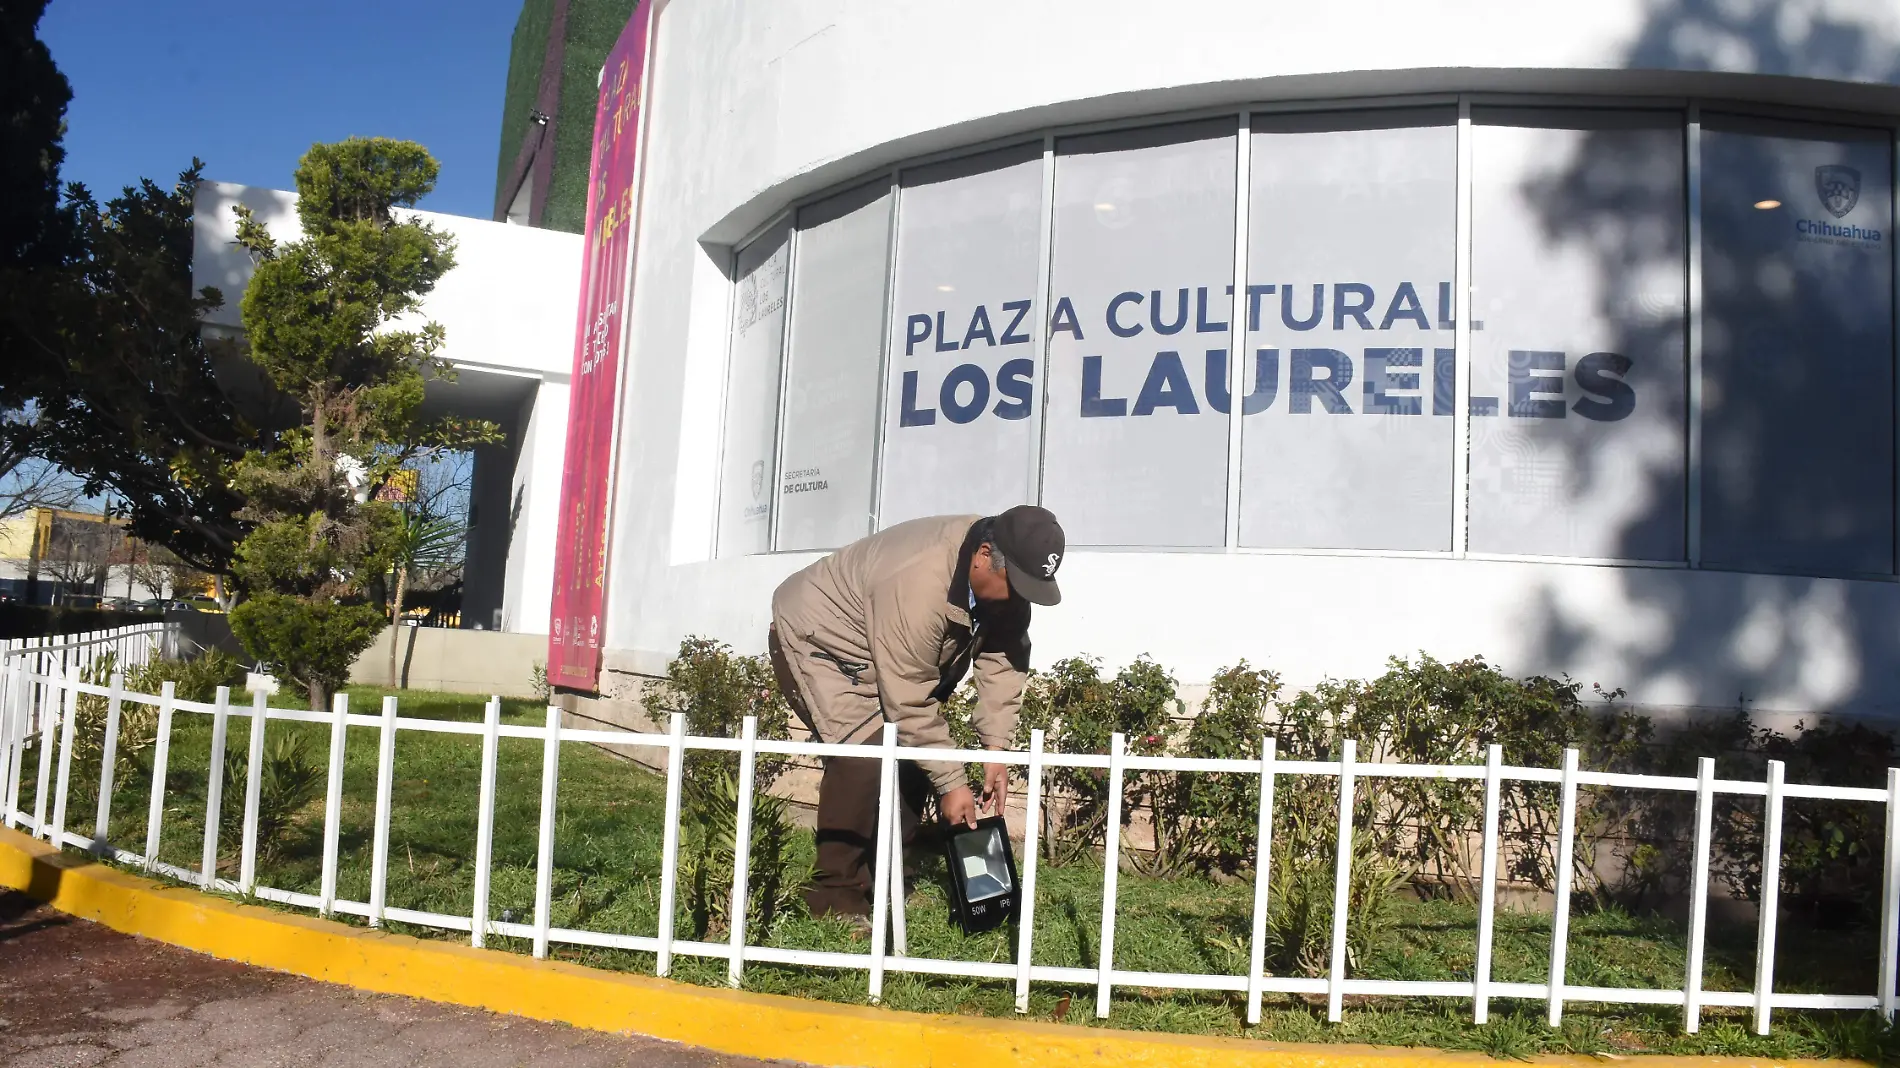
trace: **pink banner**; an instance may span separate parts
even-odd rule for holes
[[[632,292],[628,284],[637,198],[635,186],[650,0],[641,0],[605,63],[596,112],[585,233],[585,248],[571,385],[550,624],[548,679],[551,685],[592,692],[598,689],[608,530],[609,488],[623,319]]]

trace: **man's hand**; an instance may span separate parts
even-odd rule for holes
[[[939,806],[945,821],[951,824],[962,824],[972,828],[976,827],[976,805],[971,790],[966,786],[960,786],[941,796]]]
[[[997,763],[985,763],[984,768],[984,790],[981,801],[993,814],[1002,815],[1007,800],[1009,784],[1009,765]]]

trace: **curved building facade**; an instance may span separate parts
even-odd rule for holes
[[[1888,3],[1653,2],[1278,5],[1240,2],[1023,4],[864,0],[790,4],[673,0],[656,8],[644,102],[645,162],[616,444],[602,692],[654,672],[687,633],[762,650],[771,589],[819,553],[913,516],[1043,503],[1069,531],[1064,605],[1037,614],[1036,661],[1085,652],[1117,664],[1147,652],[1192,683],[1245,656],[1297,684],[1377,673],[1389,655],[1485,656],[1512,673],[1566,673],[1651,707],[1900,714],[1900,593],[1896,514],[1895,149],[1900,103],[1900,15]]]

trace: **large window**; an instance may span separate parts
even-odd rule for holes
[[[878,518],[880,528],[929,514],[993,513],[1033,499],[1034,394],[1039,378],[1033,360],[1041,195],[1041,152],[1032,144],[905,172],[901,189],[888,379],[884,409],[885,451]]]
[[[1685,131],[1680,113],[1474,109],[1470,510],[1470,548],[1480,552],[1657,561],[1685,560],[1686,336]]]
[[[1210,384],[1225,387],[1233,269],[1236,121],[1225,121],[1076,138],[1057,145],[1047,428],[1044,449],[1044,503],[1062,519],[1070,545],[1218,546],[1224,543],[1229,417],[1209,393]]]
[[[1892,138],[1891,133],[1710,117],[1702,134],[1703,292],[1706,336],[1703,367],[1703,561],[1724,566],[1836,573],[1893,571],[1894,351],[1892,329]]]
[[[1428,111],[1253,117],[1243,440],[1240,544],[1265,547],[1442,550],[1451,548],[1453,421],[1446,399],[1451,384],[1452,324],[1440,315],[1453,278],[1456,216],[1456,112],[1445,108]]]
[[[780,371],[790,251],[790,227],[781,225],[757,239],[738,254],[725,399],[717,541],[718,556],[726,557],[769,551],[779,403]]]
[[[1312,553],[1407,553],[1855,576],[1895,575],[1894,129],[1647,105],[1569,104],[1555,96],[1537,105],[1468,101],[1246,112],[1082,130],[896,168],[808,202],[737,254],[719,494],[718,555],[824,551],[911,518],[1042,503],[1062,518],[1073,546]]]
[[[797,269],[792,287],[784,411],[783,459],[780,467],[777,548],[782,550],[831,548],[869,533],[877,422],[877,409],[890,220],[889,185],[878,183],[806,207],[798,213]]]

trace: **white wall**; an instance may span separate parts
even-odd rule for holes
[[[445,358],[457,365],[505,369],[564,379],[570,372],[581,263],[581,238],[574,234],[515,226],[472,218],[417,211],[412,216],[454,236],[456,264],[424,300],[415,321],[432,320],[446,328]],[[281,244],[301,237],[293,192],[206,181],[200,184],[195,201],[193,287],[214,286],[223,291],[224,305],[208,314],[207,321],[222,327],[239,327],[241,297],[254,268],[247,253],[235,244],[236,220],[232,210],[238,203],[247,206]]]
[[[547,634],[550,615],[559,504],[563,471],[569,387],[566,382],[543,381],[520,415],[521,436],[510,489],[510,515],[514,517],[514,530],[510,537],[502,629],[512,632]]]
[[[660,78],[652,102],[662,136],[650,158],[668,181],[695,187],[681,223],[699,234],[722,222],[756,226],[775,205],[750,202],[790,180],[799,192],[917,154],[1045,125],[1247,101],[1426,91],[1685,93],[1838,103],[1896,100],[1893,50],[1900,37],[1900,9],[1885,0],[1352,0],[1326,4],[1264,3],[1259,0],[1040,0],[986,0],[949,4],[927,0],[671,0],[662,8],[657,47]],[[1880,85],[1788,84],[1731,75],[1778,75]],[[726,242],[740,236],[723,227],[712,236]]]
[[[718,636],[749,652],[762,650],[771,587],[815,557],[797,554],[708,562],[724,342],[724,248],[793,199],[909,157],[1050,125],[1254,101],[1457,90],[1693,94],[1900,113],[1900,9],[1881,1],[1716,4],[1634,0],[1557,4],[1375,0],[1318,6],[1218,0],[1159,5],[1128,0],[1046,3],[831,0],[792,5],[756,0],[674,0],[660,11],[647,121],[647,162],[622,421],[607,626],[608,666],[649,670],[688,633]],[[1900,651],[1900,585],[1581,565],[1367,556],[1076,552],[1063,568],[1064,605],[1037,613],[1035,662],[1086,651],[1116,664],[1150,651],[1190,681],[1244,656],[1284,671],[1292,684],[1377,673],[1388,654],[1485,655],[1511,672],[1566,672],[1648,704],[1802,710],[1840,707],[1900,714],[1900,686],[1880,666]]]
[[[799,554],[709,562],[726,315],[725,248],[796,198],[918,155],[1053,125],[1259,101],[1446,91],[1695,95],[1900,113],[1900,9],[1882,0],[1739,1],[1603,0],[1591,3],[1376,0],[1305,6],[1244,0],[937,3],[932,0],[672,0],[660,10],[648,103],[647,161],[620,438],[607,634],[609,668],[652,670],[685,634],[713,635],[760,652],[772,586],[815,557]],[[1866,710],[1900,715],[1900,684],[1882,666],[1900,652],[1900,585],[1586,565],[1374,556],[1076,552],[1063,568],[1064,605],[1037,613],[1035,663],[1088,651],[1115,665],[1149,651],[1192,682],[1243,656],[1282,670],[1292,684],[1377,673],[1389,654],[1486,655],[1510,672],[1565,672],[1651,705]]]

